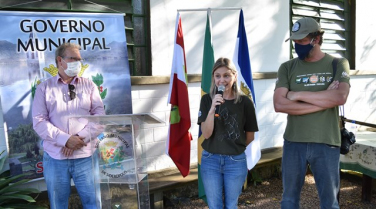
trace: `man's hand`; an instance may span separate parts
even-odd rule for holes
[[[63,147],[61,151],[64,155],[64,156],[68,157],[72,155],[74,151],[73,149],[70,149],[66,147]]]
[[[339,85],[339,81],[334,81],[328,86],[327,90],[333,90],[338,89]]]
[[[296,100],[295,97],[294,98],[296,92],[290,91],[289,91],[286,96],[286,98],[292,101],[295,101]]]
[[[67,140],[69,141],[67,141],[65,146],[70,149],[74,150],[81,149],[82,147],[87,145],[83,140],[86,138],[84,137],[73,135]]]

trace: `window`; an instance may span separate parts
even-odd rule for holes
[[[2,0],[0,3],[0,10],[25,11],[56,12],[84,12],[103,13],[114,12],[123,13],[127,14],[124,18],[129,62],[130,72],[131,76],[144,76],[151,75],[151,61],[150,38],[150,28],[149,17],[150,5],[148,0],[41,0],[37,1],[27,0]]]
[[[346,0],[291,0],[291,12],[290,16],[291,20],[291,28],[294,22],[303,17],[312,17],[321,24],[321,28],[325,31],[323,38],[323,43],[321,48],[323,52],[330,54],[336,57],[346,57],[350,62],[350,66],[354,64],[353,61],[355,56],[352,43],[354,43],[353,38],[354,32],[351,17],[356,6],[350,4],[356,1]],[[297,57],[292,45],[291,57]]]

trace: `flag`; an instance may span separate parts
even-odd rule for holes
[[[171,105],[170,122],[168,138],[166,144],[166,152],[171,158],[179,170],[182,176],[185,177],[189,174],[190,164],[190,155],[192,135],[189,131],[191,124],[189,103],[187,81],[187,77],[186,62],[183,35],[180,13],[178,12],[176,20],[175,40],[170,82],[170,87],[168,101]]]
[[[237,39],[234,54],[233,61],[237,69],[238,73],[238,85],[243,93],[251,97],[254,103],[256,109],[256,103],[255,92],[254,88],[251,68],[248,47],[246,32],[244,25],[243,11],[241,10],[240,12]],[[250,171],[257,163],[261,157],[260,142],[257,132],[255,134],[255,138],[247,147],[245,152],[247,156],[247,166]]]
[[[201,96],[205,95],[205,94],[209,93],[210,89],[211,81],[211,72],[214,65],[215,60],[214,59],[214,53],[211,34],[211,26],[210,9],[207,14],[207,19],[206,26],[204,43],[203,58],[202,70],[201,89]],[[201,126],[199,127],[198,144],[198,180],[199,198],[203,199],[206,203],[207,202],[204,187],[200,173],[201,167],[201,162],[202,152],[203,150],[201,146],[202,142],[206,139],[202,136],[201,130]]]

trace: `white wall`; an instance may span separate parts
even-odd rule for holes
[[[356,1],[356,70],[371,70],[375,71],[375,61],[376,53],[376,27],[375,18],[370,17],[370,15],[374,14],[374,10],[376,3],[374,0],[364,0],[360,1]]]
[[[355,36],[356,40],[355,51],[356,55],[355,66],[356,70],[364,71],[366,70],[370,72],[376,73],[376,37],[375,30],[376,32],[375,14],[372,9],[376,6],[375,0],[364,0],[360,1],[356,1],[356,32]],[[376,75],[368,75],[366,76],[355,76],[351,77],[351,88],[349,97],[346,105],[345,106],[345,116],[350,119],[376,124],[376,105],[375,101],[376,97]]]
[[[376,124],[376,75],[369,75],[365,76],[351,76],[350,83],[351,81],[351,87],[349,96],[347,102],[344,107],[345,107],[345,116],[346,118],[364,122]],[[374,64],[373,70],[376,71],[376,67]],[[361,129],[367,128],[366,126]]]
[[[222,0],[218,1],[186,0],[173,1],[171,0],[151,0],[151,25],[152,71],[153,75],[170,75],[173,49],[174,35],[176,15],[178,9],[190,9],[205,8],[240,7],[243,9],[245,26],[247,32],[249,49],[252,65],[253,72],[266,72],[277,71],[280,63],[289,58],[289,43],[283,42],[289,35],[289,0],[256,0],[250,1],[242,0],[232,1]],[[188,74],[201,74],[202,59],[204,38],[206,23],[206,11],[198,11],[194,12],[181,12],[185,49],[186,53]],[[223,11],[212,11],[212,34],[214,51],[216,59],[222,56],[232,58],[235,45],[238,27],[239,10],[227,10]]]

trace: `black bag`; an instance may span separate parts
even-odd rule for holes
[[[350,148],[350,145],[354,144],[356,142],[355,135],[354,136],[353,132],[349,132],[345,127],[341,128],[341,142],[340,153],[344,155],[348,153]]]

